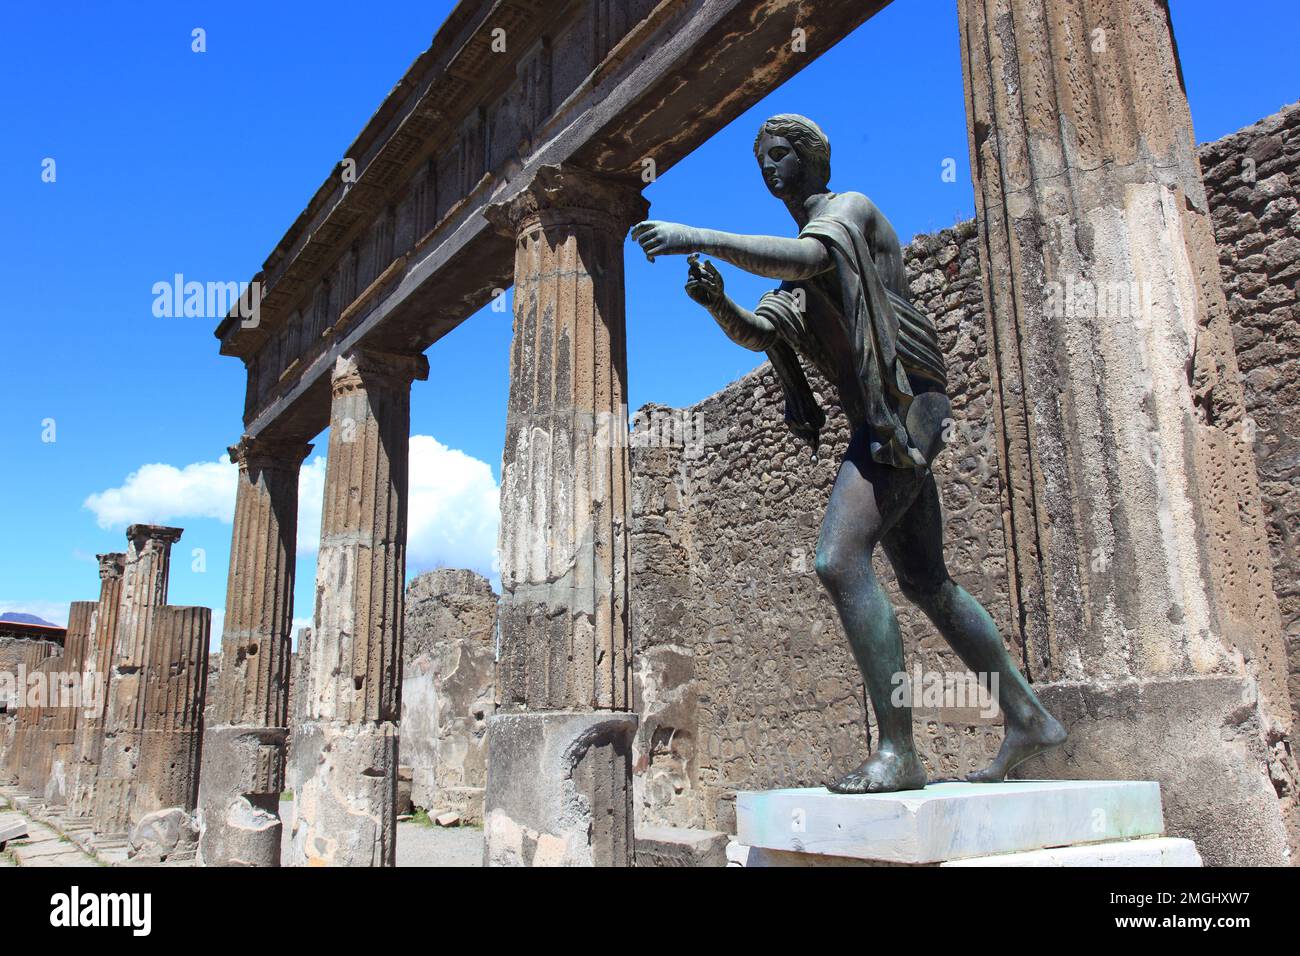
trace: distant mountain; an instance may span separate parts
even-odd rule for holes
[[[0,615],[0,622],[6,621],[11,622],[55,627],[58,626],[35,615],[23,612],[7,612]]]

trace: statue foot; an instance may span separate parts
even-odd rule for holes
[[[922,763],[914,753],[905,756],[889,751],[878,751],[869,758],[857,769],[846,774],[836,781],[827,785],[827,789],[833,792],[846,794],[879,793],[921,789],[926,785],[927,777]]]
[[[1054,718],[1044,712],[1043,719],[1038,719],[1030,726],[1007,723],[1004,739],[998,753],[988,767],[967,775],[968,782],[981,783],[1003,781],[1011,770],[1029,758],[1058,746],[1065,741],[1067,735],[1063,726]]]

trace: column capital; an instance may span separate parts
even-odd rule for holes
[[[101,581],[121,578],[124,573],[126,554],[122,552],[96,554],[99,565],[99,574]]]
[[[422,354],[395,353],[355,347],[338,358],[332,372],[331,383],[332,392],[336,395],[360,388],[367,388],[377,384],[396,388],[407,387],[415,380],[427,380],[429,372],[428,359]]]
[[[149,524],[133,524],[126,529],[126,537],[139,549],[145,541],[157,541],[169,545],[179,540],[184,532],[181,528]]]
[[[230,460],[245,471],[251,467],[258,470],[270,468],[297,469],[313,448],[313,444],[297,439],[287,439],[265,436],[254,436],[243,435],[238,442],[228,448]]]
[[[619,234],[646,217],[650,204],[641,194],[642,185],[635,181],[594,172],[569,164],[552,164],[539,167],[528,185],[511,197],[488,204],[483,214],[498,231],[512,238],[535,225],[584,219],[598,221]]]

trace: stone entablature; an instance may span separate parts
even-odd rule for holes
[[[767,0],[725,0],[690,9],[657,0],[589,0],[561,7],[538,0],[481,1],[459,5],[338,163],[254,278],[263,294],[254,320],[233,311],[216,329],[223,353],[244,358],[249,372],[244,417],[248,433],[317,434],[328,422],[330,369],[343,351],[357,346],[421,352],[511,284],[511,244],[484,223],[481,210],[520,191],[542,165],[572,162],[605,172],[641,177],[649,157],[658,176],[736,116],[883,6],[884,0],[861,4],[806,0],[796,15]],[[802,41],[790,43],[796,26]]]

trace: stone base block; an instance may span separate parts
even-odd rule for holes
[[[915,865],[925,867],[1199,867],[1203,864],[1192,841],[1177,838],[1155,837],[1141,839],[1038,850]],[[728,865],[746,867],[895,867],[912,865],[751,847],[732,842],[725,848]]]
[[[484,809],[486,866],[630,866],[635,858],[632,813],[631,752],[638,719],[635,714],[608,712],[548,712],[496,715],[488,721],[488,765]]]
[[[1135,840],[1047,849],[945,862],[939,865],[946,867],[992,866],[1003,867],[1202,867],[1201,857],[1192,841],[1179,838],[1157,837]]]
[[[727,835],[717,831],[671,827],[638,827],[636,833],[636,867],[641,868],[707,867],[725,867],[727,863],[726,849],[729,839]]]
[[[920,790],[881,794],[844,795],[817,788],[737,793],[737,843],[762,849],[905,864],[924,864],[1052,847],[1162,835],[1163,829],[1159,785],[1148,782],[1114,781],[1011,781],[999,784],[939,783]]]
[[[446,787],[438,792],[437,808],[457,813],[460,817],[463,825],[481,825],[483,821],[484,797],[485,793],[484,787]]]
[[[28,832],[28,824],[25,818],[16,814],[11,814],[0,817],[0,848],[9,841],[19,839],[26,836]]]
[[[1066,726],[1070,736],[1062,747],[1025,763],[1018,774],[1038,778],[1143,778],[1159,782],[1169,834],[1193,840],[1208,865],[1291,865],[1290,839],[1300,840],[1300,826],[1282,743],[1267,747],[1254,685],[1235,677],[1196,677],[1187,679],[1130,681],[1101,685],[1056,682],[1034,686],[1046,707]]]
[[[279,866],[281,862],[281,838],[284,826],[279,814],[279,799],[283,786],[287,728],[225,726],[205,730],[197,818],[200,837],[198,852],[200,866]]]
[[[292,778],[300,782],[295,797],[295,815],[288,864],[296,866],[395,866],[396,812],[399,736],[397,725],[389,722],[357,724],[310,720],[294,730]]]
[[[143,734],[141,744],[144,749],[139,763],[137,784],[131,809],[131,818],[133,823],[158,810],[182,807],[193,812],[197,803],[199,761],[202,735],[194,731],[166,731],[148,730]]]

